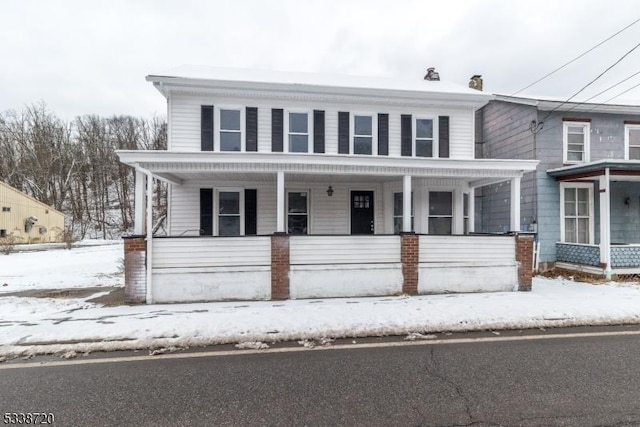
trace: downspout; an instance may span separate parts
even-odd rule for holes
[[[152,289],[152,272],[153,226],[152,208],[153,194],[153,174],[148,170],[143,168],[137,164],[134,165],[135,170],[146,175],[147,179],[147,197],[146,210],[147,214],[146,223],[146,297],[146,304],[153,304]]]

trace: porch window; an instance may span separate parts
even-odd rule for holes
[[[591,205],[590,201],[591,197],[591,191],[589,187],[565,187],[563,192],[564,238],[564,242],[569,243],[582,243],[587,244],[591,243]]]
[[[416,157],[437,157],[434,153],[434,138],[433,119],[424,119],[416,118],[415,121],[414,152]]]
[[[563,127],[564,163],[580,163],[589,161],[589,146],[590,122],[564,122]]]
[[[310,114],[302,112],[290,112],[288,115],[288,151],[294,153],[309,153],[309,142],[310,126],[309,122],[310,118]]]
[[[640,160],[640,125],[625,125],[625,160]]]
[[[354,131],[353,138],[353,154],[359,154],[370,155],[374,154],[374,120],[372,115],[353,115],[353,127]]]
[[[394,200],[393,204],[394,208],[394,234],[400,234],[403,230],[403,192],[394,193]],[[412,192],[411,197],[411,231],[415,231],[414,224],[415,226],[414,215],[414,198]]]
[[[220,109],[220,151],[236,151],[234,152],[242,151],[242,140],[241,117],[241,110],[231,109]]]
[[[304,235],[308,234],[308,191],[300,191],[298,192],[288,192],[287,197],[287,226],[288,234]]]
[[[218,236],[237,236],[241,235],[241,193],[236,191],[218,191]]]
[[[453,192],[429,192],[429,206],[428,229],[428,234],[439,235],[448,235],[452,234],[453,206]]]
[[[469,223],[469,193],[464,193],[463,196],[463,234],[468,235],[470,230]]]

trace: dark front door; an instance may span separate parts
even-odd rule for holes
[[[374,191],[351,191],[351,235],[374,234]]]

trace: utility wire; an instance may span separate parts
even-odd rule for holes
[[[544,122],[553,112],[557,110],[587,88],[594,83],[599,79],[606,73],[609,71],[640,46],[640,42],[633,47],[633,48],[628,51],[621,57],[597,76],[597,77],[593,79],[579,90],[568,98],[567,100],[561,103],[556,107],[550,111],[548,113],[541,122]]]
[[[576,57],[563,65],[555,69],[532,83],[517,91],[511,94],[510,96],[513,96],[535,85],[550,76],[561,70],[584,56],[629,28],[639,22],[640,22],[640,17],[633,22],[609,37]]]

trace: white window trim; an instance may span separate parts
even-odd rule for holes
[[[630,130],[633,130],[640,131],[640,125],[638,124],[625,124],[624,145],[624,151],[625,149],[624,158],[626,160],[630,160],[629,154],[630,148]]]
[[[438,188],[430,187],[432,188],[427,188],[425,194],[426,198],[424,203],[426,208],[425,223],[425,234],[429,234],[429,224],[430,218],[451,218],[451,234],[449,235],[454,235],[454,223],[456,210],[455,201],[455,189],[447,187],[448,188]],[[451,215],[431,215],[430,213],[429,192],[448,192],[452,194],[452,211]]]
[[[240,197],[239,199],[240,201],[239,211],[240,215],[240,236],[245,236],[245,193],[244,188],[236,187],[222,187],[214,189],[214,204],[213,208],[214,212],[213,236],[219,236],[219,192],[238,192]],[[230,237],[229,235],[224,237]]]
[[[565,242],[565,188],[587,188],[589,191],[588,197],[589,201],[588,210],[589,208],[589,245],[593,245],[595,240],[594,232],[595,226],[593,188],[593,184],[589,183],[560,183],[560,242],[571,244],[580,244],[582,243],[569,242]]]
[[[438,137],[439,133],[437,116],[423,115],[414,116],[412,118],[412,157],[427,158],[439,158],[439,144]],[[417,132],[417,120],[431,120],[433,125],[433,157],[427,157],[417,156],[416,144]]]
[[[378,156],[378,113],[368,112],[362,111],[350,112],[350,119],[349,152],[351,155],[366,156]],[[355,116],[370,116],[372,119],[372,155],[362,154],[354,154],[354,140],[356,136],[355,131]]]
[[[240,111],[240,122],[241,144],[241,148],[240,152],[246,152],[246,107],[237,105],[223,105],[217,106],[214,106],[214,152],[221,152],[221,138],[220,134],[221,130],[221,110],[235,110]],[[224,152],[230,152],[229,150]]]
[[[403,191],[392,191],[392,202],[391,206],[392,218],[392,229],[395,235],[395,221],[397,217],[403,220],[403,212],[399,215],[395,215],[395,195],[397,194],[404,195]],[[412,201],[411,206],[411,211],[412,227],[411,231],[415,233],[416,225],[416,195],[414,191],[411,192]],[[404,207],[404,204],[401,206]]]
[[[289,207],[289,193],[294,193],[307,192],[307,235],[312,235],[311,218],[311,190],[307,188],[287,188],[285,191],[285,225],[288,235],[288,229]]]
[[[590,122],[583,122],[563,121],[563,163],[568,164],[575,164],[586,163],[590,161]],[[582,162],[578,161],[569,161],[567,156],[568,152],[568,128],[571,127],[583,127],[585,136],[584,143],[584,154]]]
[[[313,137],[314,133],[313,122],[313,111],[304,109],[284,109],[283,126],[283,153],[289,153],[289,134],[290,136],[289,127],[289,113],[307,114],[308,120],[308,147],[307,153],[313,153]],[[302,152],[295,152],[295,154],[305,154]]]

